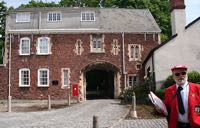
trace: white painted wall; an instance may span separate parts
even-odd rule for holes
[[[157,86],[156,89],[159,89],[163,80],[165,80],[171,73],[171,67],[172,67],[177,64],[183,64],[187,66],[189,71],[195,70],[200,72],[200,20],[188,28],[183,31],[183,32],[178,34],[177,37],[176,37],[155,51],[154,52],[154,62],[156,86]]]

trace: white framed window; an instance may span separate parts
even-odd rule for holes
[[[57,21],[61,21],[61,16],[62,18],[61,12],[48,12],[48,16],[46,17],[48,17],[47,21],[51,21],[56,22]]]
[[[20,55],[30,55],[30,38],[26,37],[22,38],[20,40]]]
[[[137,44],[130,44],[128,45],[129,57],[129,61],[141,61],[141,46]]]
[[[70,70],[67,68],[63,68],[62,71],[62,87],[69,87],[69,82],[70,84],[69,80],[69,78]]]
[[[30,69],[24,68],[23,68],[19,70],[19,87],[29,87],[30,85]]]
[[[91,52],[94,53],[104,53],[105,52],[104,45],[104,36],[101,34],[96,35],[98,34],[94,35],[92,35],[91,38],[90,44],[91,42],[90,46],[91,44]]]
[[[81,21],[95,21],[95,13],[93,12],[81,12]]]
[[[48,37],[39,37],[38,40],[37,46],[38,44],[37,49],[37,54],[40,55],[46,55],[50,54],[50,38]]]
[[[16,14],[16,22],[30,22],[30,12],[20,12]]]
[[[136,74],[129,74],[128,77],[128,86],[134,86],[138,85],[139,81],[139,76]]]
[[[45,68],[42,68],[38,70],[38,87],[48,87],[49,85],[49,69]]]

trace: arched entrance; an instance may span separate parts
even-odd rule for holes
[[[108,62],[95,62],[86,66],[82,69],[83,87],[84,99],[96,99],[113,98],[117,98],[119,94],[120,90],[120,77],[119,68],[112,64]]]
[[[114,98],[114,72],[112,71],[108,71],[97,69],[93,69],[87,72],[86,73],[86,84],[87,82],[86,89],[86,95],[87,99],[105,98]]]

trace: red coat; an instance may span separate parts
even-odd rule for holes
[[[195,111],[195,106],[200,106],[200,85],[192,83],[189,83],[189,88],[188,111],[188,116],[191,127],[192,128],[200,128],[200,114]],[[176,86],[175,84],[169,87],[165,90],[165,104],[168,110],[169,116],[168,128],[176,128],[176,126],[178,119],[178,106],[176,92]]]

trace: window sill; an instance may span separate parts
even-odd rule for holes
[[[92,51],[89,53],[100,54],[105,54],[105,51]]]
[[[30,85],[19,85],[20,89],[22,87],[30,87]]]
[[[39,85],[36,87],[49,87],[49,85]]]
[[[30,54],[18,54],[21,56],[30,56]]]
[[[62,86],[61,89],[70,89],[70,88],[69,84],[68,86]]]

